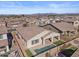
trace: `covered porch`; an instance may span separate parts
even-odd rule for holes
[[[54,35],[54,33],[50,35],[45,37],[46,38],[42,38],[42,45],[48,46],[49,45],[50,45],[54,42],[58,40],[60,40],[60,36],[57,32],[57,34],[55,33]]]

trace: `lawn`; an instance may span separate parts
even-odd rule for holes
[[[29,49],[28,50],[27,48],[26,53],[28,56],[28,57],[32,57],[33,55]]]
[[[57,47],[58,46],[64,43],[64,41],[58,40],[59,41],[55,41],[54,43]]]
[[[71,55],[78,49],[75,47],[71,47],[66,49],[65,49],[60,52],[62,54],[66,56],[67,57],[73,56]]]

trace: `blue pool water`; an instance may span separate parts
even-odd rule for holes
[[[39,54],[49,50],[57,46],[53,45],[52,43],[51,45],[38,49],[35,50],[36,53]]]

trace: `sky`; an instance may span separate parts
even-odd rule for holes
[[[29,14],[42,13],[56,13],[60,14],[65,13],[79,13],[79,1],[0,1],[0,14]]]

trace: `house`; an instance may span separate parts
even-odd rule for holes
[[[30,23],[33,23],[37,20],[33,17],[25,17],[25,20]]]
[[[24,26],[22,25],[27,23],[23,20],[22,20],[18,19],[20,20],[16,19],[15,20],[7,21],[6,24],[7,22],[7,27],[13,29],[11,28],[15,29],[17,27]]]
[[[61,34],[62,35],[66,34],[66,35],[70,36],[76,34],[76,32],[74,31],[76,31],[73,25],[65,22],[60,21],[62,22],[57,22],[49,24],[42,26],[40,27],[44,27],[42,28],[53,31]]]
[[[42,27],[42,28],[56,32],[60,34],[60,39],[65,41],[69,38],[72,37],[77,34],[75,29],[73,25],[65,22],[57,22],[55,23],[48,24],[40,27]],[[66,40],[66,38],[67,38],[67,39]]]
[[[34,47],[35,49],[35,46],[43,46],[51,44],[53,41],[57,39],[58,41],[60,38],[60,34],[55,32],[52,32],[52,31],[41,28],[41,27],[34,26],[32,27],[20,27],[16,29],[17,31],[17,33],[20,39],[21,37],[26,43],[26,48],[33,48]]]
[[[60,31],[55,28],[50,24],[46,24],[48,25],[41,26],[42,28],[53,31],[54,32],[60,33]]]
[[[35,24],[41,26],[48,24],[46,23],[49,23],[49,21],[47,17],[41,17],[43,18],[39,18],[37,23]]]
[[[65,22],[56,22],[58,23],[53,23],[51,24],[52,26],[63,34],[71,34],[69,33],[74,34],[75,32],[75,30],[73,25]]]
[[[9,50],[8,42],[7,37],[7,32],[8,34],[7,29],[4,22],[0,22],[0,55],[5,53],[6,52],[10,51]]]
[[[55,32],[57,32],[64,35],[64,34],[68,34],[71,35],[72,33],[75,33],[75,30],[73,25],[65,22],[62,22],[62,21],[61,22],[55,22],[55,23],[48,24],[40,27],[43,27],[44,29],[50,30]],[[70,33],[71,33],[71,34]]]
[[[77,21],[76,20],[75,16],[64,16],[62,21],[73,24],[75,22],[73,21]]]
[[[79,24],[79,20],[74,21],[74,24],[73,24],[75,28],[79,29],[78,28]]]
[[[42,26],[48,24],[52,23],[53,21],[54,23],[54,17],[52,16],[44,16],[39,18],[38,17],[36,25]]]
[[[77,16],[76,19],[74,22],[74,24],[73,24],[76,30],[76,32],[79,32],[79,18]]]
[[[76,30],[77,33],[78,31],[79,24],[79,20],[78,16],[68,16],[64,17],[62,21],[65,22],[66,22],[73,25]]]

